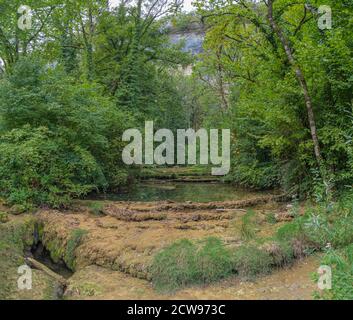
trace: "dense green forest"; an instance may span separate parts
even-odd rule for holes
[[[0,180],[1,193],[10,203],[63,206],[72,198],[94,191],[114,190],[127,183],[133,174],[121,162],[121,134],[127,127],[143,127],[143,120],[154,120],[160,128],[232,128],[232,172],[225,180],[248,187],[262,189],[279,187],[300,197],[314,195],[320,199],[333,192],[352,187],[353,173],[352,129],[352,3],[348,1],[290,1],[282,0],[262,2],[252,1],[195,1],[196,11],[188,14],[181,13],[177,1],[138,1],[134,4],[123,1],[113,10],[106,1],[35,1],[26,1],[32,10],[31,28],[22,30],[18,26],[20,1],[1,1],[0,54],[2,61],[0,92],[1,132]],[[171,43],[169,36],[171,30],[184,31],[194,24],[206,34],[202,54],[193,55],[183,50],[183,43]],[[318,26],[319,14],[317,9],[321,4],[330,5],[333,11],[333,29],[321,30]],[[180,71],[193,64],[192,76]]]
[[[144,129],[145,121],[154,121],[156,129],[231,129],[231,172],[223,178],[223,182],[255,191],[273,190],[295,201],[312,200],[313,209],[281,229],[277,239],[288,256],[283,256],[277,264],[269,260],[268,265],[281,266],[284,260],[300,256],[287,249],[292,246],[293,239],[305,239],[305,250],[330,250],[325,262],[339,266],[334,276],[338,289],[330,296],[339,299],[353,296],[345,280],[352,272],[352,245],[353,181],[353,0],[194,0],[192,13],[183,11],[182,0],[122,0],[114,7],[106,0],[0,0],[0,195],[2,203],[19,213],[38,208],[69,209],[74,199],[84,199],[91,194],[117,193],[139,180],[142,168],[123,164],[122,152],[126,143],[122,141],[123,132],[130,128]],[[209,278],[195,266],[189,278],[183,279],[186,273],[177,274],[174,285],[220,279],[234,272],[233,257],[218,240],[210,239],[200,254],[201,259],[211,252]],[[169,272],[177,265],[180,250],[193,259],[195,249],[192,243],[185,240],[157,255],[153,270],[157,283],[173,279]],[[262,254],[255,247],[245,247],[237,256],[239,268],[244,267],[242,258],[250,265]],[[182,36],[191,32],[202,38],[202,47],[195,51],[187,50],[187,38]],[[323,5],[332,9],[332,27],[321,9]],[[330,248],[347,251],[337,253]],[[173,35],[183,40],[174,41]]]

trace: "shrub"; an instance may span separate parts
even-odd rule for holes
[[[320,248],[324,248],[327,244],[331,244],[335,248],[343,247],[348,245],[353,242],[353,215],[351,211],[352,203],[346,205],[346,197],[335,204],[329,204],[328,206],[320,205],[310,210],[310,215],[303,220],[303,230],[306,238],[313,244]]]
[[[331,250],[328,251],[323,259],[321,264],[330,266],[332,269],[332,290],[324,290],[324,292],[315,292],[314,297],[317,299],[342,300],[353,300],[353,243],[343,250],[339,251]],[[314,280],[317,281],[317,278]]]
[[[184,286],[195,284],[209,283],[225,277],[232,273],[232,267],[231,254],[224,246],[220,240],[213,238],[209,238],[203,243],[195,244],[188,240],[181,240],[164,249],[155,256],[152,267],[152,277],[154,285],[158,290],[167,291],[172,291]]]
[[[152,267],[152,278],[155,287],[160,290],[174,290],[197,281],[196,276],[197,276],[196,267],[196,260],[194,255],[196,248],[192,242],[188,240],[181,240],[164,249],[155,256]]]
[[[329,241],[332,245],[332,246],[336,248],[343,247],[352,243],[353,243],[353,217],[352,215],[348,217],[343,217],[340,219],[335,220],[332,224],[330,228]]]
[[[8,204],[26,204],[33,203],[37,205],[48,204],[55,207],[60,207],[68,203],[72,197],[78,197],[102,186],[106,183],[101,169],[89,152],[78,146],[71,146],[63,140],[56,137],[48,129],[43,127],[36,129],[26,126],[21,129],[15,129],[0,137],[0,190],[1,196],[6,197]]]
[[[329,245],[335,248],[341,248],[353,243],[353,208],[352,194],[343,196],[337,203],[321,204],[311,208],[307,211],[303,217],[299,217],[290,223],[288,223],[278,229],[276,237],[279,241],[289,242],[293,248],[295,256],[301,256],[307,253],[311,250],[321,250]]]
[[[93,191],[117,188],[127,182],[128,173],[121,159],[121,152],[124,145],[121,139],[122,132],[131,125],[131,118],[127,113],[123,114],[112,101],[104,97],[101,88],[93,84],[77,84],[58,68],[49,68],[37,60],[25,58],[20,60],[6,77],[0,81],[0,127],[1,131],[0,148],[0,192],[10,204],[28,205],[30,203],[58,207],[67,205],[72,198],[79,197]]]

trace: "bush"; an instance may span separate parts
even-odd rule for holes
[[[353,216],[351,215],[351,216],[342,218],[337,220],[332,223],[330,230],[329,241],[332,245],[333,247],[338,248],[343,247],[352,243],[353,243]]]
[[[304,253],[309,250],[321,250],[328,246],[335,248],[341,248],[353,243],[353,203],[351,195],[345,195],[336,203],[320,204],[307,210],[304,216],[297,218],[290,223],[288,223],[278,229],[276,237],[279,241],[290,242],[295,252],[295,256],[302,255],[300,252]]]
[[[154,285],[158,290],[167,291],[172,291],[187,285],[209,283],[224,278],[232,273],[232,267],[231,254],[224,246],[220,240],[214,238],[210,238],[202,245],[201,243],[195,244],[188,240],[182,240],[175,243],[163,250],[155,256],[152,267],[152,277]]]
[[[319,248],[323,248],[328,244],[332,245],[334,248],[338,248],[346,246],[353,242],[353,215],[351,211],[352,203],[348,205],[346,203],[346,199],[342,199],[336,204],[329,204],[328,206],[320,205],[310,211],[308,216],[302,221],[303,225],[305,237],[313,244]]]
[[[9,212],[13,215],[20,215],[26,212],[31,210],[31,206],[29,205],[22,205],[18,204],[20,205],[14,205],[10,208]]]
[[[31,129],[28,125],[21,129],[15,129],[0,137],[0,190],[1,196],[6,197],[8,204],[26,204],[33,203],[37,205],[49,204],[54,207],[60,207],[68,203],[71,198],[81,196],[106,184],[104,176],[100,167],[90,153],[78,146],[71,146],[62,139],[58,138],[46,128]]]
[[[342,300],[353,300],[353,243],[343,250],[339,251],[331,250],[328,251],[323,259],[321,264],[330,266],[332,269],[332,290],[326,290],[323,292],[316,292],[314,296],[317,299]]]
[[[155,287],[160,290],[174,290],[197,281],[196,276],[196,263],[194,254],[196,249],[194,244],[188,240],[181,240],[164,249],[155,256],[152,267],[152,278]]]
[[[128,173],[121,159],[121,152],[124,145],[121,139],[123,131],[131,125],[131,117],[119,111],[114,103],[103,96],[101,88],[93,84],[77,84],[58,68],[52,69],[35,60],[26,58],[19,61],[14,67],[10,75],[0,81],[0,132],[2,136],[0,142],[0,192],[10,204],[26,205],[30,203],[59,207],[67,205],[72,198],[79,197],[93,191],[104,191],[108,188],[115,189],[127,182]]]

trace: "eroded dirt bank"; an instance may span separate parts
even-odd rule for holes
[[[20,276],[18,268],[25,265],[25,259],[26,251],[32,246],[35,241],[35,226],[36,220],[33,216],[27,215],[22,216],[12,216],[7,223],[0,223],[0,299],[8,300],[13,299],[29,300],[58,299],[63,293],[62,287],[57,281],[40,270],[32,269],[32,290],[20,290],[18,287],[18,281]]]
[[[192,287],[179,291],[174,294],[159,294],[153,289],[152,284],[147,281],[131,277],[121,272],[110,270],[96,266],[89,266],[80,270],[70,280],[66,295],[67,299],[98,299],[111,300],[120,299],[137,300],[154,299],[203,300],[207,299],[218,300],[302,300],[307,300],[312,299],[312,293],[317,289],[311,278],[311,273],[316,272],[319,264],[319,257],[309,257],[295,263],[292,267],[277,271],[270,275],[264,276],[252,282],[243,282],[235,277],[223,281],[212,285],[197,287]]]
[[[164,202],[142,203],[118,202],[102,204],[101,215],[95,215],[91,213],[88,207],[81,205],[75,211],[65,212],[50,210],[40,210],[36,216],[41,226],[40,236],[44,245],[51,253],[55,260],[64,259],[68,265],[73,264],[76,270],[89,265],[95,265],[126,273],[134,277],[150,280],[149,268],[154,254],[163,248],[179,239],[186,239],[195,240],[213,236],[222,239],[227,245],[238,245],[240,240],[233,225],[245,212],[246,204],[260,203],[257,207],[251,206],[259,213],[258,217],[261,228],[259,232],[265,233],[275,226],[265,223],[266,213],[270,210],[285,210],[284,205],[273,201],[273,197],[269,196],[266,202],[265,197],[245,201],[217,203],[168,203]],[[85,235],[76,246],[74,261],[67,261],[72,258],[67,256],[67,248],[74,239],[75,233],[81,233]],[[228,209],[231,203],[234,209]]]
[[[282,197],[270,196],[266,197],[253,197],[247,200],[203,203],[175,203],[171,201],[157,202],[138,202],[80,201],[71,211],[39,210],[31,219],[31,229],[25,234],[32,234],[32,245],[35,237],[49,251],[53,262],[64,261],[68,267],[75,272],[68,282],[63,298],[68,299],[310,299],[315,289],[309,275],[318,268],[318,259],[310,257],[298,262],[291,268],[277,271],[270,275],[260,278],[255,282],[241,282],[240,278],[234,277],[206,287],[191,287],[172,294],[159,294],[152,288],[150,268],[154,255],[169,244],[181,239],[199,240],[213,236],[221,239],[228,246],[240,246],[242,242],[238,227],[239,222],[248,209],[254,210],[256,219],[256,233],[258,237],[265,237],[273,234],[277,229],[290,215],[290,210]],[[16,294],[16,289],[8,298],[40,299],[57,297],[58,284],[40,270],[34,270],[34,285],[37,291]],[[277,217],[277,223],[269,222],[267,217],[270,213]],[[11,266],[15,280],[17,263]],[[15,217],[11,220],[26,218]],[[20,251],[15,251],[18,256]],[[21,262],[25,261],[20,257]]]

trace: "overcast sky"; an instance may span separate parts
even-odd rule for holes
[[[193,8],[191,4],[191,2],[194,0],[184,0],[184,11],[187,11],[188,12],[192,10]],[[120,0],[110,0],[111,4],[114,5],[120,2],[118,1]]]

